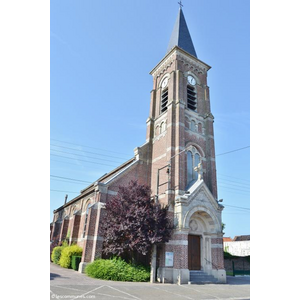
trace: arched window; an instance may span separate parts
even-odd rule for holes
[[[87,227],[87,223],[89,212],[91,206],[90,202],[87,207],[86,212],[84,226],[83,235],[83,239],[85,236]]]
[[[191,130],[195,132],[197,131],[197,126],[195,121],[193,119],[190,124],[191,124],[190,127]]]
[[[185,117],[185,126],[186,128],[190,128],[190,122],[188,117]]]
[[[76,210],[76,206],[75,205],[71,207],[70,212],[70,217],[71,217],[75,214]]]
[[[164,122],[162,122],[160,128],[160,133],[163,133],[166,129],[166,123]]]
[[[202,123],[198,123],[198,132],[202,134]]]
[[[190,187],[198,178],[198,173],[199,172],[195,171],[195,167],[196,167],[199,165],[200,161],[200,156],[195,147],[192,147],[192,149],[188,151],[187,152],[187,187]]]
[[[155,136],[158,136],[160,133],[160,127],[158,124],[155,129]]]
[[[191,151],[188,151],[187,154],[187,183],[189,184],[193,179],[193,156]]]

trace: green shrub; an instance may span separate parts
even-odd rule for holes
[[[64,248],[68,246],[67,242],[65,241],[64,240],[61,246],[57,246],[53,248],[51,255],[51,259],[55,264],[59,264],[60,256],[61,258],[61,253]]]
[[[71,257],[74,256],[81,256],[82,254],[82,248],[76,245],[72,245],[67,247],[66,247],[62,250],[59,262],[59,265],[65,268],[71,268]]]
[[[114,258],[112,259],[99,259],[87,265],[85,269],[85,273],[89,276],[95,278],[107,280],[120,281],[127,281],[142,282],[149,281],[150,277],[150,268],[142,266],[135,266],[125,262],[125,261],[120,258]]]
[[[80,256],[72,256],[71,259],[71,268],[77,271],[80,263],[81,262],[81,258],[83,257]]]
[[[58,246],[54,248],[51,255],[51,260],[54,262],[52,263],[58,264],[60,259],[61,253],[61,252],[63,248],[62,246]]]

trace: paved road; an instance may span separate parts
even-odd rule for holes
[[[84,299],[107,300],[111,299],[140,300],[172,300],[189,299],[210,300],[214,299],[225,300],[245,300],[250,299],[250,277],[227,277],[227,284],[188,285],[164,284],[137,283],[127,282],[117,282],[94,279],[70,269],[64,269],[52,263],[50,265],[50,299]]]

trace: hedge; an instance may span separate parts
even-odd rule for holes
[[[51,256],[51,261],[52,259],[53,263],[58,264],[60,259],[61,253],[63,248],[62,246],[58,246],[54,248],[53,248]]]
[[[68,244],[64,241],[61,246],[57,246],[53,248],[51,255],[51,259],[55,264],[59,264],[60,256],[61,258],[61,253],[64,248],[68,246]]]
[[[71,268],[71,257],[74,256],[81,256],[82,254],[82,248],[76,245],[73,245],[66,247],[62,250],[61,255],[59,261],[59,265],[65,268]]]
[[[139,265],[140,266],[135,266],[125,262],[125,261],[120,258],[114,258],[112,259],[99,259],[87,265],[85,269],[85,273],[89,276],[95,278],[107,280],[120,281],[146,282],[150,280],[150,267],[146,267]]]

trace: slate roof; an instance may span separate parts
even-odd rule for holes
[[[167,50],[167,54],[174,46],[177,46],[181,48],[190,54],[196,57],[197,59],[197,56],[187,25],[186,21],[181,8],[180,7],[179,11],[171,36]]]
[[[235,236],[234,241],[246,241],[250,240],[250,235],[243,235],[239,236]]]
[[[105,174],[97,180],[92,183],[82,190],[80,191],[80,195],[77,196],[66,203],[60,207],[55,210],[54,209],[54,213],[74,203],[83,197],[90,193],[92,193],[95,191],[95,187],[94,185],[96,182],[105,183],[110,180],[110,179],[126,169],[131,164],[136,161],[136,158],[134,157],[132,158],[121,165],[110,172]]]

